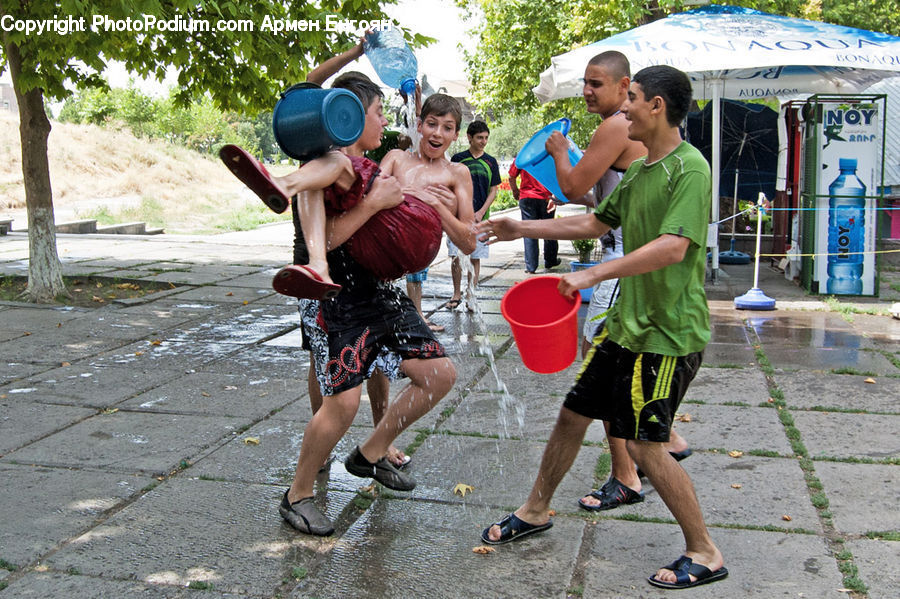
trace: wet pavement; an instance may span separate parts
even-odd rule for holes
[[[546,441],[578,364],[558,374],[538,375],[524,368],[498,304],[509,285],[525,277],[521,242],[496,245],[482,265],[482,324],[462,307],[449,312],[449,264],[443,250],[425,282],[425,310],[447,330],[440,334],[459,370],[458,384],[439,406],[399,437],[419,486],[411,493],[392,492],[347,474],[339,460],[318,480],[317,500],[337,528],[333,538],[314,538],[297,533],[281,521],[277,506],[294,466],[310,411],[295,306],[270,288],[271,275],[290,257],[290,225],[275,225],[248,232],[205,237],[59,236],[65,273],[172,282],[172,290],[96,309],[62,309],[7,302],[0,307],[0,597],[469,597],[663,597],[671,594],[647,585],[645,578],[682,551],[681,531],[648,483],[646,501],[596,515],[579,510],[576,500],[606,480],[609,463],[601,425],[591,426],[580,454],[553,499],[554,529],[484,555],[474,553],[482,528],[522,502],[530,488]],[[712,534],[725,556],[729,579],[691,592],[691,597],[900,597],[900,435],[900,320],[828,306],[764,265],[759,286],[779,303],[773,312],[736,311],[731,300],[752,286],[751,266],[724,266],[718,282],[707,284],[714,332],[703,365],[682,406],[678,429],[695,451],[683,464],[691,476]],[[0,274],[25,274],[28,248],[23,233],[0,237]],[[858,309],[882,310],[900,298],[896,265],[882,276],[882,297],[856,300]],[[371,415],[365,395],[356,421],[335,452],[341,457],[371,432]],[[518,404],[506,415],[489,360],[478,350],[482,341],[492,348],[498,374]],[[458,482],[474,487],[465,497],[453,493]],[[564,263],[575,256],[562,242]],[[522,426],[514,414],[524,407]]]

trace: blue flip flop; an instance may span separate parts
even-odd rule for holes
[[[647,579],[650,584],[660,588],[675,589],[682,589],[689,588],[713,582],[726,578],[728,575],[728,571],[724,566],[714,572],[705,566],[698,564],[694,564],[691,558],[683,555],[670,564],[663,567],[673,571],[676,576],[676,582],[673,583],[659,580],[653,575]],[[696,580],[690,581],[690,575],[694,576]]]
[[[524,521],[517,517],[514,513],[510,513],[500,521],[493,524],[483,530],[481,537],[483,542],[492,545],[498,545],[508,543],[529,535],[547,530],[553,526],[552,519],[542,525],[533,525]],[[489,536],[489,529],[495,525],[499,526],[501,530],[501,537],[497,540],[492,540]]]

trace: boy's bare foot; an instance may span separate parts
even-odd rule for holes
[[[386,456],[389,462],[391,462],[396,468],[401,469],[408,465],[411,460],[410,456],[407,456],[404,452],[393,445],[391,445],[388,449]]]
[[[426,318],[424,321],[431,331],[437,333],[445,331],[445,326],[437,324]]]

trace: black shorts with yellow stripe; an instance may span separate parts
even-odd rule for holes
[[[609,340],[604,330],[595,340],[583,363],[575,384],[566,396],[564,406],[582,416],[610,422],[610,435],[619,438],[658,442],[668,442],[675,413],[690,383],[696,374],[702,361],[702,351],[678,357],[649,353],[637,354]]]

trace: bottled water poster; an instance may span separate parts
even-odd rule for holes
[[[875,251],[877,191],[880,183],[882,129],[878,103],[848,103],[826,104],[819,124],[820,160],[819,178],[816,186],[819,192],[816,214],[816,254],[814,280],[819,283],[819,292],[831,295],[875,295]]]

